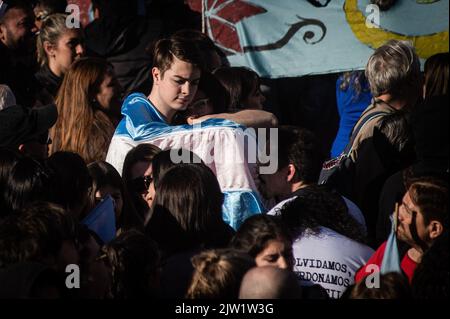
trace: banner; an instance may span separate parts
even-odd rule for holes
[[[375,49],[390,39],[400,39],[412,41],[422,61],[434,54],[448,51],[449,0],[424,1],[420,0],[398,0],[394,6],[386,11],[379,11],[377,7],[370,4],[370,0],[187,0],[192,9],[202,13],[205,31],[228,55],[231,65],[249,67],[258,72],[260,76],[272,78],[287,77],[294,77],[311,74],[323,74],[364,68],[369,57]]]

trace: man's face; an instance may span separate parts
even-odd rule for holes
[[[169,119],[178,111],[185,110],[196,94],[201,74],[200,69],[189,63],[180,60],[175,57],[171,66],[163,75],[157,68],[153,68],[154,85],[156,92],[157,101],[152,101],[157,103],[156,107]]]
[[[410,246],[415,247],[419,246],[414,240],[410,230],[410,225],[415,222],[418,236],[422,241],[427,242],[429,241],[429,231],[427,225],[425,225],[424,216],[420,211],[419,207],[414,204],[412,200],[408,191],[404,196],[399,211],[398,221],[397,234],[398,239],[409,244]],[[416,217],[415,221],[413,219],[413,212],[416,212]]]
[[[36,28],[34,24],[34,19],[33,12],[18,8],[11,8],[6,14],[3,22],[0,26],[0,39],[10,50],[19,51],[22,53],[31,53],[35,48],[35,36]]]

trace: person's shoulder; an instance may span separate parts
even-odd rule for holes
[[[135,104],[137,103],[150,104],[150,103],[147,97],[142,93],[130,93],[124,100],[124,105],[127,104]]]

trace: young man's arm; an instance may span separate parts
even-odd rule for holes
[[[226,119],[248,127],[257,128],[267,128],[274,127],[278,126],[278,120],[275,115],[267,111],[250,109],[245,109],[247,110],[242,110],[235,113],[229,113],[211,114],[200,117],[194,119],[197,121],[202,121],[213,118],[217,118]],[[188,123],[192,125],[194,118],[188,118]]]

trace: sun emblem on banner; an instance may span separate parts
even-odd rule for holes
[[[188,0],[189,7],[198,12],[202,12],[202,1],[203,1],[206,25],[209,37],[211,38],[231,54],[240,53],[245,52],[240,43],[238,32],[237,34],[236,24],[245,19],[256,15],[266,13],[267,10],[257,5],[241,0]]]
[[[344,6],[346,18],[355,36],[363,43],[374,49],[378,48],[390,39],[405,40],[411,41],[414,45],[418,54],[421,58],[425,59],[437,53],[444,52],[448,52],[449,34],[448,30],[427,35],[417,35],[411,36],[383,29],[384,28],[367,28],[365,22],[366,18],[358,7],[358,0],[346,0]],[[422,0],[417,2],[429,4],[438,1],[426,0]]]

